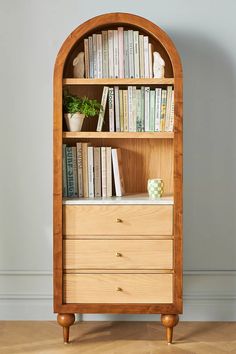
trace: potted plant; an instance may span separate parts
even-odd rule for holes
[[[81,131],[82,125],[85,117],[92,117],[98,114],[102,108],[101,104],[95,99],[90,99],[86,96],[82,97],[78,97],[78,96],[67,93],[65,93],[63,99],[64,116],[66,121],[67,127],[69,131]]]

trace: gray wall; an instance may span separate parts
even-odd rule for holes
[[[0,78],[1,102],[0,106],[1,130],[0,221],[0,311],[2,318],[54,318],[51,313],[52,295],[51,275],[52,271],[52,80],[54,60],[63,41],[74,28],[89,18],[102,13],[119,11],[135,13],[149,19],[164,29],[174,41],[183,61],[184,75],[184,269],[185,319],[236,319],[235,291],[236,287],[236,220],[235,205],[236,197],[235,178],[236,146],[235,133],[236,109],[235,105],[236,47],[235,42],[236,24],[235,19],[236,1],[230,0],[224,2],[183,0],[108,1],[54,0],[0,0]],[[130,320],[134,317],[122,317]]]

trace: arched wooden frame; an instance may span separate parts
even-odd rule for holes
[[[125,13],[111,13],[98,16],[87,21],[74,30],[68,37],[63,44],[58,54],[55,65],[54,76],[54,146],[53,150],[54,156],[53,224],[54,242],[54,311],[60,313],[74,313],[78,312],[83,313],[150,313],[177,314],[182,312],[182,70],[180,58],[174,44],[164,31],[153,23],[139,16]],[[170,304],[67,304],[63,304],[63,288],[62,221],[62,102],[63,74],[68,58],[81,40],[89,34],[100,30],[115,26],[125,26],[137,29],[145,33],[158,42],[166,53],[166,58],[169,58],[172,67],[174,82],[175,97],[174,120],[174,227],[174,267],[175,271],[174,282],[174,302]]]

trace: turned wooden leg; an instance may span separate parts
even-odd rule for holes
[[[179,321],[179,317],[177,314],[163,315],[165,314],[161,315],[161,321],[163,326],[166,327],[166,332],[168,345],[172,343],[173,333],[173,327],[177,325]]]
[[[64,342],[66,345],[69,341],[69,330],[70,326],[74,323],[75,319],[75,315],[73,314],[58,314],[57,318],[57,322],[63,327],[63,332]]]

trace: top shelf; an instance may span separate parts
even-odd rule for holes
[[[91,79],[79,78],[67,78],[63,79],[63,85],[173,85],[174,83],[174,78],[163,78],[159,79],[155,78],[138,78],[140,79],[124,78],[123,79],[117,78],[113,79],[113,78]]]

